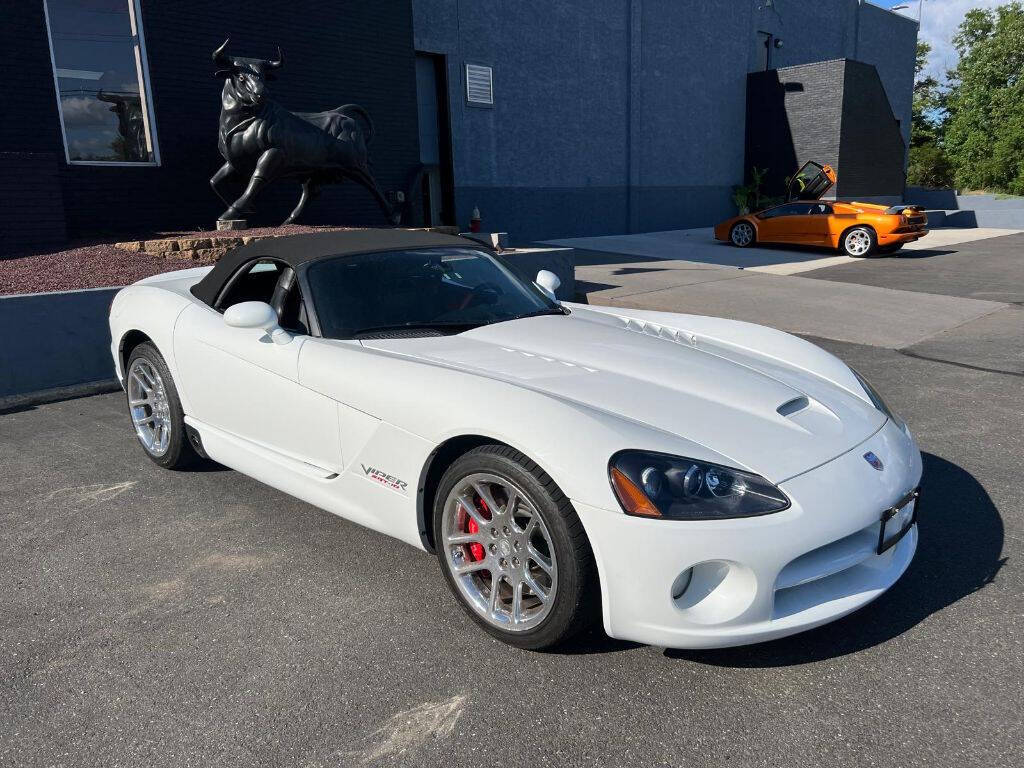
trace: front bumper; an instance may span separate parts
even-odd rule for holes
[[[700,522],[649,520],[576,503],[593,547],[601,578],[605,631],[612,637],[668,647],[711,648],[756,643],[799,632],[832,621],[861,607],[887,590],[905,572],[916,550],[918,534],[916,525],[883,554],[877,554],[882,513],[919,485],[922,469],[920,452],[912,439],[889,420],[881,430],[859,446],[824,465],[780,484],[793,503],[787,511],[755,518]],[[883,460],[883,471],[876,471],[863,457],[869,450]]]

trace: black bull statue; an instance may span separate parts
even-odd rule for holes
[[[396,224],[401,216],[391,206],[369,170],[368,146],[373,134],[373,122],[366,110],[354,103],[319,113],[291,113],[266,96],[266,84],[284,63],[280,48],[276,60],[230,57],[225,53],[228,43],[228,39],[213,54],[218,76],[224,78],[217,147],[225,162],[210,180],[211,187],[229,208],[218,218],[222,220],[245,219],[250,212],[253,198],[267,185],[280,178],[296,179],[302,186],[301,197],[284,224],[292,223],[321,185],[351,180],[371,191],[389,221]],[[247,178],[248,182],[242,195],[232,203],[221,194],[218,185],[225,180]]]

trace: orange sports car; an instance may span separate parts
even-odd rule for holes
[[[921,207],[904,205],[888,206],[856,202],[822,201],[821,196],[835,184],[836,174],[832,166],[809,162],[804,164],[791,181],[787,202],[758,212],[735,217],[722,222],[715,227],[716,240],[728,241],[738,247],[748,247],[758,242],[823,246],[841,250],[850,256],[861,257],[897,251],[906,243],[915,241],[927,234],[927,218]]]

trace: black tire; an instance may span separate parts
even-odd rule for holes
[[[737,247],[744,248],[752,246],[756,243],[756,228],[749,222],[745,220],[741,220],[732,226],[729,235],[730,243]],[[740,229],[743,228],[749,233],[749,238],[740,236]]]
[[[147,456],[156,464],[166,469],[177,470],[188,468],[197,462],[199,457],[189,442],[185,429],[184,414],[174,381],[163,357],[152,342],[143,342],[133,349],[125,367],[125,387],[130,418],[137,440]],[[166,400],[166,422],[170,433],[165,450],[154,450],[147,446],[135,425],[131,403],[132,384],[128,380],[138,361],[146,362],[157,372]],[[154,409],[150,406],[142,406],[142,414],[152,414]]]
[[[433,530],[439,564],[451,590],[468,615],[489,634],[515,647],[531,650],[544,650],[563,644],[583,630],[593,626],[600,613],[600,598],[596,566],[586,533],[572,505],[552,479],[531,460],[511,447],[500,445],[484,445],[469,451],[454,462],[443,475],[433,502]],[[458,588],[448,562],[442,525],[445,502],[455,486],[471,475],[480,473],[495,475],[512,483],[526,495],[530,504],[538,511],[550,535],[558,576],[552,605],[538,626],[522,631],[504,630],[488,622],[474,608]]]
[[[877,249],[877,235],[871,227],[863,225],[859,225],[850,228],[843,232],[839,244],[841,250],[849,256],[856,258],[866,258],[875,254]],[[867,249],[861,250],[865,244]]]
[[[878,254],[890,254],[895,253],[902,249],[904,245],[903,243],[894,244],[885,246],[879,246],[877,250]]]

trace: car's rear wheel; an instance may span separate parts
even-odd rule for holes
[[[756,240],[756,233],[752,224],[746,221],[740,221],[733,225],[730,231],[730,240],[733,245],[743,248],[752,245]]]
[[[841,239],[841,248],[848,256],[860,258],[867,257],[874,252],[877,242],[875,233],[870,227],[858,226],[845,231]]]
[[[479,446],[456,460],[443,476],[434,501],[434,534],[438,558],[450,588],[469,615],[490,634],[512,645],[537,651],[561,644],[592,622],[598,606],[596,569],[585,531],[571,504],[550,477],[524,455],[505,445]]]
[[[133,349],[125,368],[125,383],[129,412],[137,439],[149,458],[162,467],[169,469],[181,469],[193,463],[198,457],[186,437],[183,410],[172,376],[162,356],[152,343],[144,342]]]

